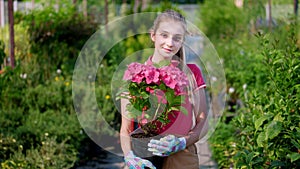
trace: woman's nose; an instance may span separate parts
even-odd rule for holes
[[[171,47],[173,46],[173,38],[168,38],[166,42],[167,45]]]

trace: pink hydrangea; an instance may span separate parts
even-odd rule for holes
[[[148,84],[158,84],[158,86],[161,82],[163,83],[168,87],[172,89],[174,89],[176,95],[178,95],[183,92],[184,88],[188,85],[188,80],[186,75],[177,67],[172,64],[168,66],[165,66],[161,68],[157,68],[152,65],[145,65],[140,63],[134,62],[130,64],[129,64],[126,71],[125,71],[123,79],[131,81],[139,84],[140,83],[144,81]]]
[[[160,74],[159,69],[156,68],[152,66],[147,65],[149,66],[146,66],[144,72],[146,80],[147,85],[148,84],[153,83],[158,84],[160,80],[159,75],[160,77]]]
[[[181,93],[184,88],[188,85],[188,80],[186,75],[178,68],[174,66],[166,66],[161,68],[161,76],[162,80],[166,85],[172,89],[174,89],[176,93],[177,94]]]
[[[139,77],[135,79],[139,79],[143,77],[143,76],[142,72],[145,66],[145,65],[135,62],[132,63],[127,66],[127,69],[124,74],[123,79],[126,80],[132,80],[132,79],[136,77],[134,76],[139,76]]]

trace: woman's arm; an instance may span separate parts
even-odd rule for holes
[[[125,164],[126,164],[128,168],[143,168],[147,167],[151,169],[155,169],[155,167],[149,160],[143,159],[139,157],[135,156],[135,155],[132,150],[131,145],[130,133],[132,129],[131,127],[131,123],[132,123],[131,119],[127,118],[128,116],[127,117],[128,112],[126,110],[126,106],[129,102],[129,101],[125,99],[121,99],[121,113],[122,117],[120,133],[120,137],[122,152],[123,150]]]
[[[187,147],[195,143],[200,140],[200,138],[204,137],[207,133],[208,129],[207,114],[207,107],[205,89],[203,88],[201,88],[194,91],[194,106],[195,112],[200,112],[196,114],[196,123],[195,127],[191,130],[187,136],[185,136],[186,141],[186,145]]]
[[[129,151],[131,151],[131,142],[129,134],[131,131],[131,121],[127,116],[126,106],[129,102],[129,101],[125,99],[121,99],[121,113],[122,117],[121,124],[120,133],[120,137],[121,147],[124,155],[128,154]]]

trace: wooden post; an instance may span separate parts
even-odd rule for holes
[[[297,17],[298,11],[298,0],[294,0],[294,12]]]
[[[141,4],[140,5],[140,0],[135,0],[134,7],[134,13],[137,13]]]
[[[272,15],[271,8],[272,10],[271,5],[272,1],[270,0],[268,0],[268,10],[269,8],[268,13],[268,17],[269,15],[268,22],[269,29],[271,32],[272,28]]]
[[[5,19],[4,14],[4,0],[0,0],[0,27],[4,27],[5,23],[5,20],[4,17]]]
[[[57,7],[56,9],[58,13],[60,7],[60,3],[59,0],[56,0],[56,6],[57,4],[56,8]]]
[[[10,40],[10,59],[11,67],[13,68],[15,67],[14,50],[15,46],[14,37],[14,20],[13,11],[14,13],[13,6],[13,0],[8,0],[8,12],[9,26],[9,30],[10,34],[9,32]]]
[[[87,0],[83,0],[82,2],[83,14],[86,20],[87,18]]]
[[[108,16],[109,11],[108,7],[109,8],[108,0],[105,0],[105,9],[104,13],[105,11],[104,17],[105,15],[105,29],[107,33]]]

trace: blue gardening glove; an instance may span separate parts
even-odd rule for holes
[[[173,135],[169,135],[164,137],[159,140],[156,140],[152,139],[148,144],[148,151],[151,151],[154,155],[161,156],[168,156],[174,153],[184,149],[186,148],[186,139],[183,137],[178,138]]]
[[[148,167],[152,169],[156,169],[156,167],[149,161],[138,157],[134,155],[134,154],[131,150],[124,158],[126,164],[129,168],[130,169],[145,169],[143,168]]]

